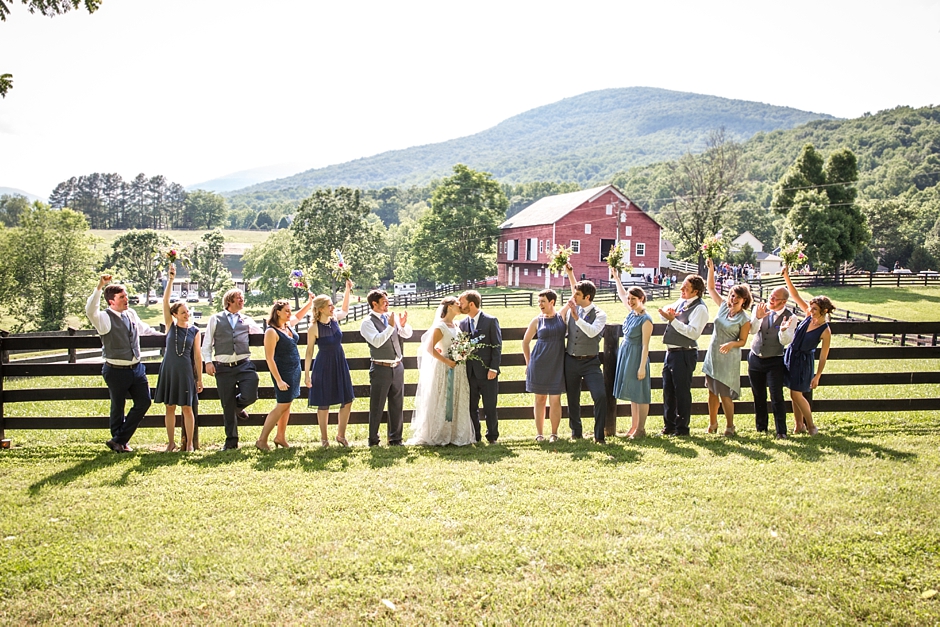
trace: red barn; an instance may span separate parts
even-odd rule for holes
[[[561,287],[566,284],[560,275],[551,276],[547,270],[548,254],[556,243],[573,249],[571,263],[578,278],[584,277],[595,281],[608,279],[609,275],[605,259],[610,249],[618,239],[627,243],[628,260],[634,267],[633,274],[637,276],[659,273],[662,227],[612,185],[600,187],[543,198],[503,222],[498,247],[498,280],[501,285],[535,288]],[[620,229],[618,233],[618,216],[620,220]]]

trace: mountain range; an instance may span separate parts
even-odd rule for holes
[[[453,164],[460,163],[492,173],[501,183],[521,183],[531,181],[577,182],[581,187],[608,180],[612,175],[632,167],[676,158],[687,152],[700,151],[709,132],[723,126],[728,136],[743,142],[757,133],[792,128],[813,120],[830,119],[834,116],[767,104],[646,87],[633,87],[593,91],[524,112],[480,133],[439,143],[401,149],[251,185],[225,195],[346,185],[363,188],[420,185],[450,174]]]

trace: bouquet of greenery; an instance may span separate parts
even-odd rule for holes
[[[341,251],[337,249],[332,256],[333,271],[334,277],[335,275],[339,281],[345,282],[351,278],[351,272],[343,257]]]
[[[187,268],[189,267],[189,259],[185,257],[179,249],[174,247],[165,252],[163,256],[169,266],[177,262]]]
[[[309,290],[308,284],[305,276],[303,270],[297,269],[291,272],[288,278],[288,286],[294,289],[301,290]]]
[[[559,274],[564,270],[573,252],[571,248],[556,245],[548,253],[548,258],[549,262],[548,267],[549,272],[553,274]]]
[[[719,261],[727,257],[728,252],[728,248],[722,238],[721,234],[708,237],[701,245],[701,252],[705,258]]]
[[[606,260],[609,267],[616,271],[618,275],[624,272],[630,273],[633,269],[632,264],[624,261],[626,251],[624,242],[619,242],[610,249],[608,256]]]
[[[459,364],[459,363],[475,359],[480,361],[480,357],[476,353],[484,336],[482,335],[472,338],[467,332],[460,331],[447,351],[447,357]]]
[[[807,258],[805,252],[806,245],[798,238],[789,244],[781,249],[780,255],[788,269],[793,270],[803,266],[807,263]]]

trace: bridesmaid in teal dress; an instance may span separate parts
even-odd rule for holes
[[[703,365],[708,392],[709,424],[708,433],[717,433],[718,426],[717,419],[719,404],[723,409],[726,419],[726,429],[724,434],[727,438],[737,433],[734,424],[734,402],[740,395],[741,359],[741,349],[746,343],[750,330],[750,320],[746,312],[751,307],[752,298],[749,287],[745,284],[739,284],[732,287],[724,300],[715,285],[715,269],[713,259],[708,259],[708,274],[707,289],[714,302],[719,305],[719,312],[715,319],[710,343]]]
[[[618,358],[613,389],[615,397],[631,403],[631,426],[627,434],[628,438],[635,439],[646,437],[645,425],[648,414],[651,397],[649,346],[653,328],[653,321],[645,309],[646,295],[643,289],[635,286],[627,290],[620,281],[616,271],[611,267],[611,278],[617,287],[618,293],[622,301],[630,310],[623,324],[624,342],[619,346]]]

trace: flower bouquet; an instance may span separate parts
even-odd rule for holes
[[[623,242],[619,242],[610,249],[607,259],[608,266],[614,270],[619,275],[624,272],[631,273],[633,269],[632,264],[625,262],[624,258],[626,253],[625,247]]]
[[[342,252],[338,249],[334,251],[332,262],[333,262],[333,274],[340,280],[344,282],[351,278],[351,272],[343,257]]]
[[[556,245],[548,253],[548,271],[554,274],[560,274],[565,268],[573,251],[571,248]]]
[[[291,272],[288,278],[288,286],[297,290],[309,290],[309,287],[302,269],[296,269]]]
[[[467,332],[460,331],[448,349],[447,354],[448,358],[458,363],[462,363],[472,359],[480,360],[480,358],[476,353],[484,336],[471,337]]]
[[[177,263],[179,263],[188,269],[189,265],[189,259],[184,256],[178,248],[172,248],[165,252],[163,256],[168,266]]]
[[[718,261],[727,257],[728,252],[728,248],[726,244],[723,240],[721,234],[717,234],[709,237],[701,244],[700,251],[705,258]]]
[[[807,263],[807,258],[805,252],[806,245],[798,238],[786,246],[781,248],[780,255],[788,269],[795,270]]]

